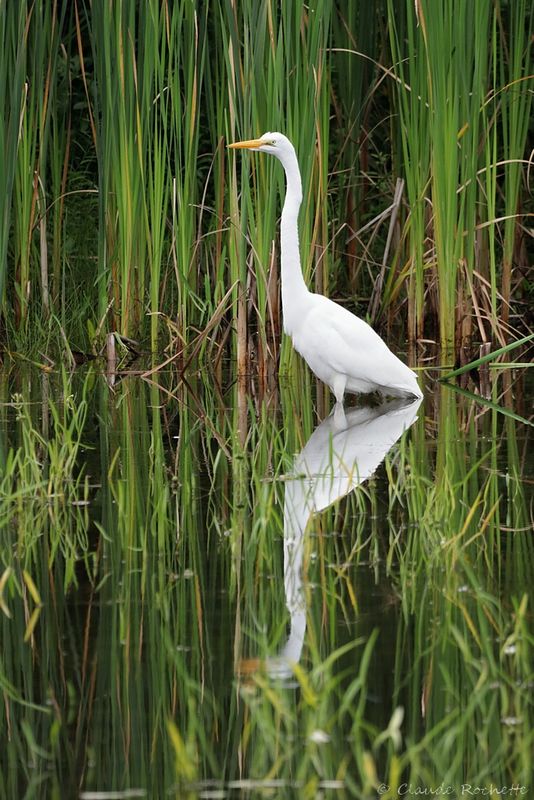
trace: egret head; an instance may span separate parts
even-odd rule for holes
[[[245,149],[267,153],[273,155],[281,162],[286,174],[288,193],[286,200],[290,197],[292,204],[296,204],[296,214],[302,199],[302,190],[300,173],[296,154],[293,145],[286,136],[278,132],[267,132],[257,139],[238,142],[229,145],[229,148],[238,149]],[[286,201],[284,209],[290,209]]]
[[[230,144],[228,148],[237,149],[246,149],[269,153],[277,157],[283,162],[287,156],[294,156],[294,150],[293,146],[287,137],[281,133],[277,132],[267,132],[257,139],[243,141]]]

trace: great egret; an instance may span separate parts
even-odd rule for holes
[[[271,154],[278,158],[284,168],[286,177],[286,194],[281,219],[281,266],[282,306],[284,330],[292,339],[293,345],[319,379],[329,386],[338,403],[343,404],[344,393],[368,393],[377,391],[384,395],[422,397],[415,373],[394,355],[380,337],[368,324],[325,296],[310,292],[305,283],[301,269],[298,233],[298,214],[302,199],[301,175],[294,147],[286,136],[277,132],[268,132],[257,139],[231,143],[229,148],[243,148]]]

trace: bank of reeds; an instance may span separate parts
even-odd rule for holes
[[[0,294],[4,328],[23,331],[52,312],[80,348],[109,330],[149,339],[152,351],[171,343],[173,354],[182,349],[219,313],[210,335],[219,348],[229,346],[242,372],[254,361],[262,375],[280,358],[283,371],[293,357],[285,344],[279,355],[278,250],[276,228],[284,179],[278,164],[246,154],[227,154],[227,141],[282,129],[293,139],[300,159],[305,193],[300,223],[304,270],[309,282],[382,326],[404,316],[408,339],[438,339],[451,358],[474,340],[504,342],[524,331],[523,303],[528,297],[528,214],[532,213],[526,145],[532,96],[532,13],[527,3],[447,0],[435,14],[428,3],[394,0],[374,4],[296,2],[288,6],[264,0],[236,4],[219,0],[201,8],[190,1],[114,2],[0,3],[0,177],[1,181]],[[93,253],[81,252],[89,228],[98,242]],[[82,188],[99,194],[75,195]],[[82,285],[85,305],[76,296]],[[223,309],[217,307],[231,287]]]

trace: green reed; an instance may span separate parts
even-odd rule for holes
[[[422,64],[424,48],[423,32],[407,3],[397,23],[390,26],[391,43],[394,68],[398,81],[396,85],[400,143],[410,209],[407,245],[407,257],[411,268],[409,318],[409,328],[412,335],[419,335],[424,329],[424,319],[425,307],[424,298],[426,278],[425,273],[428,269],[428,255],[426,248],[428,218],[427,197],[431,170],[430,163],[430,117],[428,99],[429,87]],[[390,17],[394,20],[395,6],[391,1],[388,5]]]
[[[527,13],[527,5],[521,1],[504,10],[497,20],[495,36],[502,37],[505,27],[509,32],[509,47],[498,51],[499,55],[497,70],[501,92],[499,103],[500,119],[502,127],[502,159],[504,163],[504,232],[501,289],[502,299],[501,304],[503,321],[507,324],[510,314],[510,302],[512,294],[512,277],[513,263],[524,263],[524,255],[521,249],[524,239],[521,226],[522,210],[520,200],[520,186],[523,174],[523,162],[531,114],[534,73],[532,59],[532,37],[533,23],[532,14]]]
[[[2,188],[0,195],[0,304],[4,307],[10,233],[13,188],[17,158],[20,119],[25,98],[24,41],[25,10],[23,4],[18,5],[16,14],[8,10],[5,2],[0,7],[0,154],[0,180]]]
[[[373,114],[373,95],[384,75],[376,74],[376,66],[372,59],[379,57],[375,48],[378,20],[374,8],[368,4],[343,3],[332,17],[332,52],[330,65],[335,114],[333,121],[339,131],[334,140],[336,148],[330,181],[334,220],[332,251],[335,256],[335,286],[340,293],[346,291],[347,280],[356,301],[361,290],[367,290],[364,267],[369,257],[365,243],[357,233],[369,219],[369,208],[376,205],[376,176],[373,172],[375,149],[373,131],[378,123]]]
[[[181,333],[188,329],[192,305],[191,296],[198,297],[198,277],[196,267],[196,249],[200,190],[197,167],[199,132],[199,108],[205,48],[205,19],[197,14],[193,3],[163,4],[157,2],[142,5],[97,3],[88,14],[98,87],[95,110],[99,123],[96,143],[99,160],[100,190],[100,310],[103,315],[112,302],[117,327],[124,333],[134,334],[142,330],[146,304],[151,315],[151,343],[154,350],[157,346],[160,314],[175,304]]]
[[[48,233],[48,207],[54,199],[59,197],[61,185],[57,171],[53,180],[48,167],[51,146],[64,144],[62,133],[64,121],[58,118],[57,104],[59,47],[60,33],[66,12],[66,4],[62,2],[22,4],[26,11],[25,29],[23,37],[24,48],[20,55],[23,60],[26,77],[23,103],[19,120],[17,158],[13,187],[13,215],[14,219],[13,256],[15,263],[15,313],[19,326],[26,326],[29,304],[35,301],[45,317],[50,312],[50,291]],[[59,142],[51,136],[53,123],[55,131],[60,137]]]
[[[439,306],[440,339],[443,346],[452,349],[455,336],[461,338],[465,315],[471,316],[466,304],[468,288],[463,270],[472,275],[475,264],[475,239],[480,201],[476,177],[479,166],[479,149],[481,134],[481,114],[487,89],[490,65],[488,49],[491,4],[482,2],[467,6],[451,1],[435,12],[422,5],[417,18],[414,6],[407,3],[402,25],[392,25],[395,69],[398,74],[398,95],[408,192],[413,218],[410,223],[410,257],[416,267],[414,284],[416,328],[422,330],[425,271],[436,274]],[[427,253],[424,241],[429,236],[432,247]],[[426,206],[429,201],[432,206],[429,220]],[[393,4],[389,3],[390,13],[393,22]],[[402,41],[407,32],[407,42]]]
[[[87,549],[86,529],[87,525],[86,513],[88,485],[82,470],[77,467],[86,420],[87,404],[83,398],[76,405],[70,393],[66,395],[60,407],[45,400],[49,391],[48,376],[43,375],[40,388],[44,394],[43,416],[39,428],[35,425],[30,412],[30,399],[24,391],[14,393],[10,399],[19,440],[18,447],[9,449],[3,456],[1,519],[3,530],[12,530],[17,561],[26,568],[32,565],[40,539],[46,535],[50,564],[59,550],[63,553],[66,561],[65,577],[66,585],[75,580],[74,565]],[[11,566],[11,560],[4,561],[5,566]],[[32,517],[33,525],[27,525]]]
[[[111,302],[113,325],[123,333],[131,335],[143,315],[146,276],[147,240],[144,225],[147,185],[147,157],[161,158],[157,142],[153,152],[145,138],[151,131],[151,126],[146,130],[155,97],[164,87],[157,84],[157,71],[153,56],[146,64],[140,57],[144,47],[155,46],[155,54],[159,54],[158,22],[151,13],[138,13],[134,5],[121,3],[111,6],[105,3],[97,3],[90,10],[91,38],[97,87],[95,114],[97,125],[96,143],[99,163],[99,236],[99,312],[103,315]],[[152,83],[156,75],[155,90]]]
[[[419,491],[421,500],[411,511],[418,524],[407,530],[407,540],[398,551],[402,586],[411,585],[413,591],[402,590],[404,613],[397,641],[396,702],[411,696],[412,706],[406,709],[409,734],[407,751],[400,756],[401,767],[409,770],[410,780],[428,785],[494,784],[513,781],[529,785],[525,758],[531,739],[528,729],[532,708],[517,683],[521,660],[529,657],[531,638],[523,631],[527,602],[527,585],[521,577],[523,561],[531,568],[534,553],[520,514],[513,524],[509,516],[510,503],[517,489],[515,483],[504,483],[494,453],[506,449],[506,441],[483,440],[484,429],[495,434],[495,412],[468,424],[466,439],[462,440],[445,416],[455,412],[454,396],[442,393],[442,423],[450,455],[432,492],[424,479]],[[458,463],[474,464],[471,470],[461,471]],[[424,476],[413,474],[407,480],[416,484]],[[509,549],[504,561],[500,559],[504,541]],[[518,489],[518,511],[521,506],[522,487]],[[473,725],[477,731],[477,744],[472,741]],[[517,577],[513,588],[508,581],[511,574]],[[519,729],[525,733],[526,741],[516,735]],[[524,632],[519,638],[514,632],[517,627]],[[396,786],[392,785],[391,797],[396,795]]]

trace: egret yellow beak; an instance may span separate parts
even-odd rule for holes
[[[252,140],[247,140],[230,144],[228,146],[229,148],[234,149],[252,149],[259,148],[262,144],[266,143],[260,139],[254,139]]]

